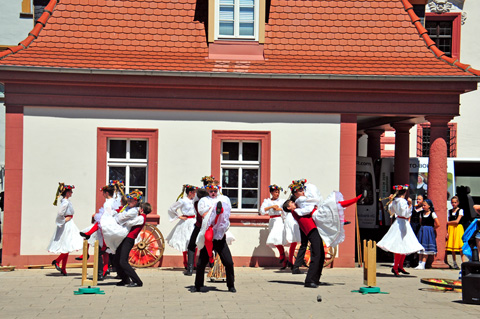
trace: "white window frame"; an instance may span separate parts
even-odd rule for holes
[[[107,178],[106,184],[108,184],[110,180],[109,175],[109,167],[126,167],[124,184],[125,186],[125,192],[128,193],[132,191],[137,188],[145,188],[144,200],[147,201],[148,195],[148,169],[149,143],[148,139],[134,138],[108,138],[107,143],[107,172],[106,176]],[[146,159],[134,159],[130,158],[130,141],[146,141]],[[110,141],[117,140],[126,141],[126,158],[110,158]],[[132,186],[130,184],[130,167],[143,167],[146,169],[145,176],[145,185],[143,186],[136,185]]]
[[[243,36],[239,35],[239,24],[240,20],[239,16],[240,0],[234,0],[234,36],[226,35],[220,35],[220,20],[219,16],[220,8],[220,0],[215,0],[215,40],[241,40],[258,41],[259,37],[259,7],[260,5],[259,0],[254,0],[254,22],[253,20],[254,28],[254,36]]]
[[[261,204],[260,202],[261,186],[261,141],[243,140],[221,140],[221,153],[220,168],[222,183],[223,181],[223,169],[238,169],[238,179],[237,183],[238,187],[234,188],[224,187],[222,184],[222,189],[238,189],[238,207],[232,209],[239,212],[258,212]],[[243,188],[242,181],[243,169],[258,169],[258,175],[257,188]],[[223,160],[223,143],[228,142],[238,143],[239,151],[239,155],[238,160]],[[242,190],[257,190],[257,208],[242,208]],[[258,148],[258,153],[259,159],[256,161],[243,161],[243,143],[257,144]]]

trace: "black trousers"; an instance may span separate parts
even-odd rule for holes
[[[294,264],[294,268],[298,268],[302,266],[304,262],[304,259],[307,247],[308,247],[308,238],[301,230],[301,244],[299,249],[297,253],[296,259]]]
[[[226,279],[228,288],[234,287],[234,265],[230,250],[226,241],[225,235],[221,240],[213,240],[213,250],[218,253],[226,271]],[[199,261],[198,259],[197,268],[195,282],[195,287],[198,288],[204,286],[205,268],[209,261],[209,257],[205,246],[200,252]]]
[[[201,228],[195,225],[194,229],[191,235],[187,249],[188,249],[188,254],[187,252],[188,259],[187,264],[193,266],[194,262],[196,245],[196,241]]]
[[[322,274],[323,267],[325,259],[325,255],[322,238],[319,234],[317,228],[310,230],[310,233],[306,236],[310,244],[310,263],[308,271],[306,276],[305,283],[318,283]]]
[[[116,269],[117,273],[120,277],[123,282],[128,283],[132,281],[140,285],[143,285],[143,283],[134,270],[128,261],[129,257],[130,250],[133,248],[135,239],[130,238],[126,237],[121,243],[117,249],[115,255],[114,262]]]

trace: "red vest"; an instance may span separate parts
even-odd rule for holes
[[[313,211],[309,214],[304,216],[300,216],[294,211],[293,210],[292,214],[294,218],[298,223],[301,230],[306,236],[314,229],[316,229],[316,227],[315,223],[312,218],[312,215]]]
[[[194,207],[196,214],[196,221],[195,226],[200,227],[201,227],[202,223],[202,217],[198,212],[198,201],[194,203]]]

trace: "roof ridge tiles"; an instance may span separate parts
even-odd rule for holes
[[[469,72],[471,66],[466,64],[460,63],[458,59],[453,61],[453,63],[451,63],[452,58],[447,57],[445,52],[444,52],[437,47],[435,42],[429,37],[428,32],[423,26],[420,22],[420,18],[416,14],[413,9],[413,5],[411,4],[409,0],[400,0],[402,3],[412,22],[415,26],[420,36],[425,42],[428,49],[430,49],[436,58],[450,65],[455,66],[463,71],[474,75],[479,76],[479,71],[472,69],[476,72]]]

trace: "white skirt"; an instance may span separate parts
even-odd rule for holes
[[[189,219],[179,221],[166,238],[166,242],[173,248],[181,252],[187,251],[189,242],[191,236],[196,222],[196,218],[187,218]]]
[[[343,242],[345,238],[344,227],[343,229],[344,217],[344,209],[338,202],[343,200],[343,195],[339,192],[332,192],[327,198],[317,209],[313,214],[312,217],[316,225],[320,235],[324,243],[327,247],[334,247]]]
[[[285,239],[285,230],[284,223],[282,217],[277,217],[273,218],[270,218],[269,223],[269,234],[266,243],[269,247],[273,248],[278,245],[282,246],[286,244]]]
[[[87,241],[90,246],[93,248],[97,239],[99,242],[99,247],[103,247],[103,237],[102,235],[100,226],[99,225],[99,229],[93,233]],[[86,228],[82,230],[80,231],[84,233],[89,232],[93,225],[91,226]]]
[[[118,247],[128,234],[130,230],[126,226],[122,226],[118,224],[113,216],[109,216],[104,214],[101,219],[101,229],[106,246],[108,247],[107,252],[115,254]]]
[[[58,225],[47,249],[49,252],[57,254],[62,253],[69,253],[75,251],[81,250],[83,247],[83,238],[79,234],[79,230],[72,219],[60,227]]]
[[[407,255],[423,250],[423,246],[419,242],[409,222],[405,219],[397,218],[383,238],[377,243],[377,246],[386,251],[398,254],[403,254]]]
[[[301,237],[300,228],[298,222],[296,221],[291,213],[287,213],[284,221],[285,233],[285,244],[290,244],[296,242],[301,242]]]

